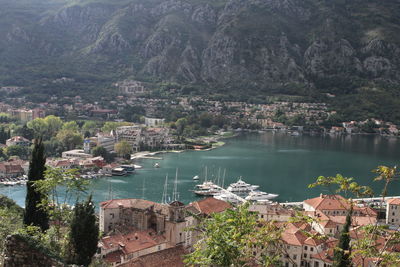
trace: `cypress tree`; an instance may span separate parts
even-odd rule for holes
[[[77,203],[75,207],[73,217],[71,222],[70,239],[74,256],[73,263],[80,265],[88,266],[90,263],[92,258],[96,252],[99,238],[99,230],[97,222],[96,223],[95,208],[92,199],[91,194],[85,203]]]
[[[34,146],[31,157],[29,167],[28,179],[27,184],[27,192],[25,204],[24,223],[26,225],[31,225],[40,227],[43,232],[49,228],[49,217],[46,211],[43,208],[37,207],[46,196],[35,190],[34,183],[36,181],[44,179],[44,175],[45,167],[46,160],[44,152],[44,146],[41,139],[35,139]]]
[[[335,248],[334,253],[334,258],[333,267],[347,267],[352,266],[350,256],[350,241],[349,230],[351,225],[352,207],[351,208],[349,212],[346,217],[346,221],[342,231],[341,232],[338,247]]]

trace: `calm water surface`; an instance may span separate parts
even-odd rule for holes
[[[198,199],[191,191],[196,183],[192,177],[198,174],[203,181],[206,165],[208,172],[208,179],[215,179],[220,178],[220,183],[225,169],[225,185],[235,182],[241,175],[247,183],[260,185],[260,190],[280,194],[278,201],[298,201],[318,195],[323,189],[308,189],[308,184],[313,183],[318,175],[330,176],[339,173],[346,176],[356,178],[360,184],[370,185],[376,190],[381,189],[381,183],[372,182],[374,175],[371,170],[379,165],[393,166],[399,164],[400,154],[400,142],[395,138],[387,138],[376,136],[292,136],[282,133],[267,132],[262,134],[246,134],[226,140],[226,145],[220,148],[209,151],[191,151],[180,153],[161,154],[162,160],[141,160],[136,163],[144,167],[131,176],[123,177],[103,178],[94,180],[90,188],[96,202],[104,201],[109,198],[111,188],[113,198],[143,198],[159,202],[162,198],[165,176],[169,176],[169,192],[171,196],[176,168],[178,168],[178,188],[181,202],[188,203]],[[5,194],[16,200],[18,204],[24,205],[25,193],[25,186],[4,187],[0,185],[0,194]],[[394,183],[389,190],[390,194],[400,195],[400,188],[398,183]],[[155,162],[160,162],[160,168],[153,168]]]

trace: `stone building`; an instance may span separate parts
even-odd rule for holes
[[[100,203],[100,212],[99,216],[100,228],[106,235],[100,242],[101,256],[110,264],[114,266],[118,266],[134,259],[175,247],[190,248],[196,240],[196,234],[191,231],[187,231],[188,227],[195,226],[198,222],[195,217],[200,216],[206,217],[215,212],[221,212],[230,207],[229,203],[211,198],[206,199],[186,205],[178,201],[174,201],[168,204],[163,204],[141,199],[115,199],[106,201]]]
[[[387,201],[386,210],[386,224],[396,227],[400,227],[400,199],[398,198],[393,198]]]

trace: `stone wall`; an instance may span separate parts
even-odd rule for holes
[[[6,238],[4,254],[4,267],[40,267],[61,267],[65,265],[55,260],[34,248],[18,235],[11,235]]]

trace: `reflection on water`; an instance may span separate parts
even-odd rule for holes
[[[359,183],[370,185],[376,190],[380,189],[380,184],[372,181],[374,174],[370,171],[378,165],[398,166],[400,153],[400,142],[394,138],[385,138],[377,136],[292,136],[281,133],[268,132],[263,134],[247,134],[226,140],[226,146],[210,151],[190,151],[183,153],[162,154],[163,160],[142,160],[137,163],[144,167],[131,176],[125,177],[103,178],[93,181],[90,190],[94,196],[94,200],[98,202],[108,199],[111,194],[115,198],[144,198],[155,201],[161,201],[166,174],[169,174],[168,193],[171,197],[176,169],[178,167],[178,189],[181,201],[186,203],[199,199],[190,191],[198,182],[191,180],[196,175],[200,176],[200,183],[205,179],[207,166],[207,179],[222,182],[226,186],[235,181],[241,176],[248,183],[260,185],[260,190],[279,194],[279,201],[296,201],[315,196],[321,192],[330,193],[321,189],[308,189],[308,184],[312,183],[320,175],[328,176],[340,173],[346,176],[355,177]],[[10,188],[0,187],[0,194],[9,195],[21,205],[24,205],[25,191],[24,185]],[[389,193],[400,195],[400,187],[396,184],[390,187]],[[153,168],[155,161],[160,162],[161,168]]]

